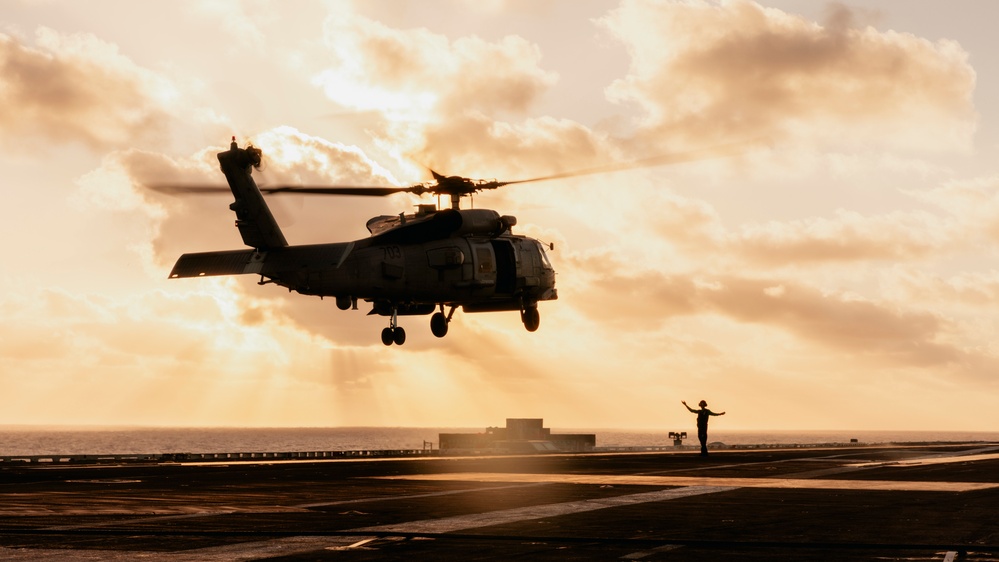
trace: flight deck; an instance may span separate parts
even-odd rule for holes
[[[150,559],[171,561],[236,560],[776,560],[999,560],[999,443],[968,443],[717,451],[705,459],[690,451],[344,459],[326,459],[98,464],[4,463],[0,470],[0,560],[121,560]]]

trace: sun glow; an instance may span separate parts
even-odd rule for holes
[[[431,91],[405,91],[401,92],[376,86],[370,86],[358,83],[356,79],[328,69],[314,78],[313,83],[322,88],[330,100],[344,107],[359,111],[377,111],[383,113],[388,119],[408,122],[412,125],[429,123],[433,116],[439,97]]]

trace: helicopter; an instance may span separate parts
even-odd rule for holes
[[[456,309],[466,312],[518,311],[528,332],[540,328],[539,302],[557,299],[555,272],[540,240],[512,233],[517,218],[486,209],[460,209],[460,199],[483,189],[494,189],[514,182],[475,180],[432,172],[436,182],[405,187],[290,187],[258,188],[252,176],[252,169],[261,167],[262,150],[251,145],[240,149],[234,136],[229,150],[216,154],[235,201],[229,206],[236,216],[235,224],[247,249],[182,254],[170,272],[170,279],[212,276],[250,274],[260,275],[259,285],[275,284],[304,295],[334,298],[338,310],[357,310],[359,299],[373,304],[370,313],[389,317],[389,325],[381,331],[381,341],[387,346],[405,344],[406,331],[399,323],[399,316],[430,315],[431,332],[440,339],[446,335]],[[367,196],[383,196],[402,192],[450,196],[451,207],[440,210],[433,204],[419,204],[415,213],[377,216],[365,223],[371,236],[357,241],[290,246],[264,199],[263,194],[290,193]]]
[[[170,279],[249,274],[260,275],[259,285],[274,284],[306,296],[332,297],[340,310],[358,310],[358,300],[371,303],[370,313],[388,317],[390,323],[380,332],[383,345],[404,345],[407,331],[399,324],[399,316],[430,315],[430,331],[438,338],[445,337],[457,308],[466,313],[517,311],[527,331],[536,332],[540,325],[539,302],[557,300],[556,273],[546,253],[553,245],[512,231],[518,219],[487,209],[461,209],[460,200],[480,191],[516,184],[564,178],[701,158],[696,152],[514,181],[479,180],[439,174],[431,169],[434,181],[404,187],[290,186],[258,188],[251,171],[260,168],[263,151],[251,144],[241,149],[233,136],[229,150],[216,154],[229,188],[158,186],[169,191],[199,192],[230,191],[236,200],[228,207],[236,214],[235,225],[248,249],[181,254],[169,275]],[[439,209],[435,204],[418,204],[415,213],[376,216],[366,222],[370,237],[347,242],[290,246],[264,199],[264,194],[293,193],[319,195],[384,196],[402,192],[450,197],[450,208]]]

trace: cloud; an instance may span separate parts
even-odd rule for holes
[[[708,201],[678,195],[671,190],[650,188],[636,182],[628,186],[642,206],[627,211],[631,227],[672,248],[671,259],[683,269],[710,262],[716,268],[736,265],[756,269],[813,267],[819,265],[840,266],[851,263],[872,262],[895,263],[914,262],[933,263],[959,253],[988,251],[993,241],[999,238],[999,184],[993,177],[969,182],[954,182],[944,187],[925,190],[896,190],[901,202],[911,207],[878,214],[871,214],[839,208],[829,215],[764,221],[749,220],[733,225]]]
[[[570,120],[543,117],[527,119],[519,123],[496,121],[480,113],[467,113],[442,120],[438,123],[430,124],[424,129],[424,145],[413,157],[427,160],[434,167],[464,175],[494,177],[498,174],[504,174],[504,179],[517,180],[563,172],[587,169],[597,165],[608,164],[616,150],[608,141],[581,125]]]
[[[915,309],[908,310],[843,292],[822,290],[788,279],[770,279],[722,274],[668,274],[652,271],[629,273],[625,264],[609,262],[604,256],[597,262],[577,264],[582,270],[599,271],[572,301],[592,318],[608,318],[617,327],[644,331],[650,322],[661,325],[682,317],[719,315],[732,321],[774,328],[814,345],[878,364],[936,367],[963,360],[965,356],[963,351],[946,343],[946,338],[954,329],[946,320],[936,314]]]
[[[960,220],[963,234],[969,244],[977,242],[978,251],[993,252],[996,244],[999,240],[999,176],[988,176],[965,180],[954,180],[935,188],[921,191],[912,190],[905,192],[920,200],[935,206],[951,214]]]
[[[99,149],[115,145],[132,144],[136,138],[150,138],[163,131],[168,119],[166,108],[175,94],[169,83],[155,74],[138,66],[119,52],[115,45],[88,34],[63,35],[42,26],[36,33],[37,48],[26,45],[17,38],[0,33],[0,142],[17,147],[26,140],[31,144],[46,142],[77,142]]]
[[[970,313],[976,317],[983,311],[999,308],[999,271],[992,269],[980,272],[962,272],[947,276],[940,276],[924,271],[897,268],[888,280],[888,289],[895,294],[896,300],[912,302],[935,303],[937,307],[950,309],[963,308],[965,313]],[[974,321],[969,317],[968,322]]]
[[[275,8],[270,4],[258,2],[247,2],[235,0],[204,0],[186,6],[199,18],[206,18],[216,21],[218,26],[233,40],[242,46],[262,50],[266,43],[266,36],[256,20],[263,18],[269,18],[268,13]]]
[[[800,17],[743,0],[715,3],[627,0],[600,23],[626,45],[633,59],[630,73],[607,88],[614,101],[636,103],[646,111],[641,138],[647,142],[677,139],[739,139],[766,136],[853,143],[863,147],[876,142],[904,148],[947,150],[970,148],[977,117],[971,100],[976,78],[965,51],[956,42],[947,40],[932,42],[910,34],[857,26],[852,11],[837,6],[824,26]]]
[[[492,42],[473,35],[451,39],[423,28],[395,29],[359,15],[341,10],[327,20],[325,30],[326,44],[333,62],[313,79],[333,102],[358,111],[377,110],[391,118],[392,124],[378,133],[382,139],[421,164],[464,175],[498,173],[534,175],[567,169],[602,158],[601,164],[609,161],[606,142],[576,122],[550,117],[526,118],[541,97],[558,79],[557,74],[542,68],[540,47],[520,37],[509,35]]]
[[[455,112],[478,111],[488,113],[525,111],[556,78],[555,74],[538,68],[541,54],[537,46],[517,36],[507,36],[493,43],[474,36],[452,40],[423,28],[405,30],[395,29],[346,10],[339,10],[327,19],[325,26],[326,43],[334,62],[314,79],[334,102],[359,110],[377,109],[405,119],[433,120]]]
[[[390,172],[371,159],[359,148],[305,134],[292,127],[280,126],[255,136],[254,142],[266,152],[268,181],[305,185],[315,183],[385,186],[401,185]]]
[[[772,280],[760,280],[730,277],[719,280],[717,288],[700,291],[698,296],[712,309],[739,321],[774,326],[811,341],[859,356],[928,367],[949,363],[959,358],[958,351],[938,342],[938,338],[947,326],[942,319],[930,313],[896,310],[879,303],[842,294],[831,294],[808,287],[784,282],[779,284],[783,289],[775,293],[771,288],[779,285]]]
[[[726,249],[748,261],[768,266],[787,265],[800,266],[819,263],[836,263],[878,260],[912,260],[928,258],[936,254],[954,237],[956,228],[944,218],[925,212],[896,212],[880,216],[865,216],[856,212],[838,210],[833,218],[813,218],[745,225],[728,239]]]

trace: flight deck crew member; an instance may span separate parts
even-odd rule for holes
[[[690,412],[697,414],[697,419],[698,437],[701,447],[701,456],[708,456],[707,445],[707,436],[708,418],[711,416],[717,416],[724,415],[726,412],[715,413],[707,409],[707,401],[701,400],[699,404],[700,409],[696,410],[692,408],[684,401],[681,402]]]

